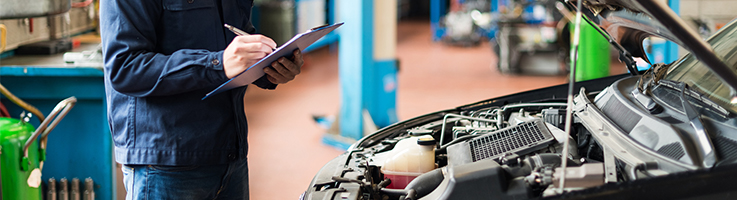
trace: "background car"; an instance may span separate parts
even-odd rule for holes
[[[575,83],[576,96],[569,97],[567,84],[495,98],[421,116],[394,124],[365,137],[354,144],[343,154],[329,162],[318,172],[302,198],[307,199],[621,199],[629,198],[686,199],[733,199],[737,191],[729,181],[737,177],[737,112],[737,77],[737,25],[734,21],[723,28],[707,41],[703,41],[659,0],[583,1],[585,15],[621,52],[621,61],[627,65],[631,73]],[[636,71],[633,57],[643,57],[642,39],[655,35],[675,42],[691,52],[671,64],[655,64],[645,73]],[[573,116],[570,124],[565,122],[568,108]],[[567,7],[574,9],[573,1]],[[565,103],[571,97],[573,104]]]

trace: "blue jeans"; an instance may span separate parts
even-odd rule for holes
[[[244,159],[230,164],[214,165],[188,166],[167,166],[145,165],[123,165],[122,169],[124,177],[124,182],[127,193],[126,200],[163,200],[167,199],[178,200],[199,200],[210,199],[249,200],[249,191],[247,161]]]

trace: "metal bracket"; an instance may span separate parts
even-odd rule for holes
[[[29,169],[30,164],[27,162],[28,158],[28,149],[39,136],[41,136],[39,148],[42,149],[42,152],[45,152],[46,143],[49,132],[52,131],[71,109],[75,105],[78,100],[74,97],[70,97],[65,99],[58,103],[48,116],[41,123],[34,133],[29,137],[25,144],[23,148],[23,155],[21,164],[21,168],[25,170]]]
[[[604,158],[605,182],[608,183],[617,182],[617,175],[615,159],[614,155],[609,147],[605,147],[603,148],[604,152]]]

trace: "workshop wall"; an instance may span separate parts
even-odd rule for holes
[[[4,24],[8,30],[6,51],[15,49],[19,46],[36,42],[49,40],[53,36],[49,33],[54,32],[55,38],[60,38],[64,35],[68,36],[77,34],[95,29],[95,23],[96,14],[91,6],[83,8],[73,8],[66,14],[57,15],[48,17],[44,17],[17,19],[0,20],[0,24]]]
[[[737,12],[735,12],[735,8],[737,8],[737,1],[731,0],[680,0],[680,13],[683,18],[690,17],[696,18],[699,17],[704,17],[712,19],[717,23],[725,23],[730,21],[737,16]]]
[[[735,8],[737,8],[737,1],[731,0],[680,0],[680,6],[679,15],[695,30],[704,38],[708,38],[720,28],[737,17],[737,12],[735,12]],[[679,55],[683,55],[687,52],[682,48],[680,48]]]

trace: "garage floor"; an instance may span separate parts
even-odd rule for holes
[[[249,135],[250,150],[249,155],[251,194],[251,199],[257,200],[274,199],[297,199],[307,188],[314,174],[327,162],[344,151],[320,143],[321,138],[326,131],[313,122],[311,115],[334,115],[339,111],[340,100],[337,47],[320,49],[307,54],[305,58],[306,63],[301,74],[292,82],[279,86],[275,91],[267,91],[254,87],[250,88],[245,98],[250,130]],[[507,94],[564,83],[567,77],[563,75],[534,76],[526,75],[502,75],[496,69],[495,58],[487,41],[479,46],[469,48],[448,46],[438,42],[432,42],[428,21],[401,21],[398,28],[398,56],[401,64],[398,79],[397,111],[400,120],[439,110],[457,106]],[[612,69],[613,73],[620,73],[624,72],[622,67]]]

